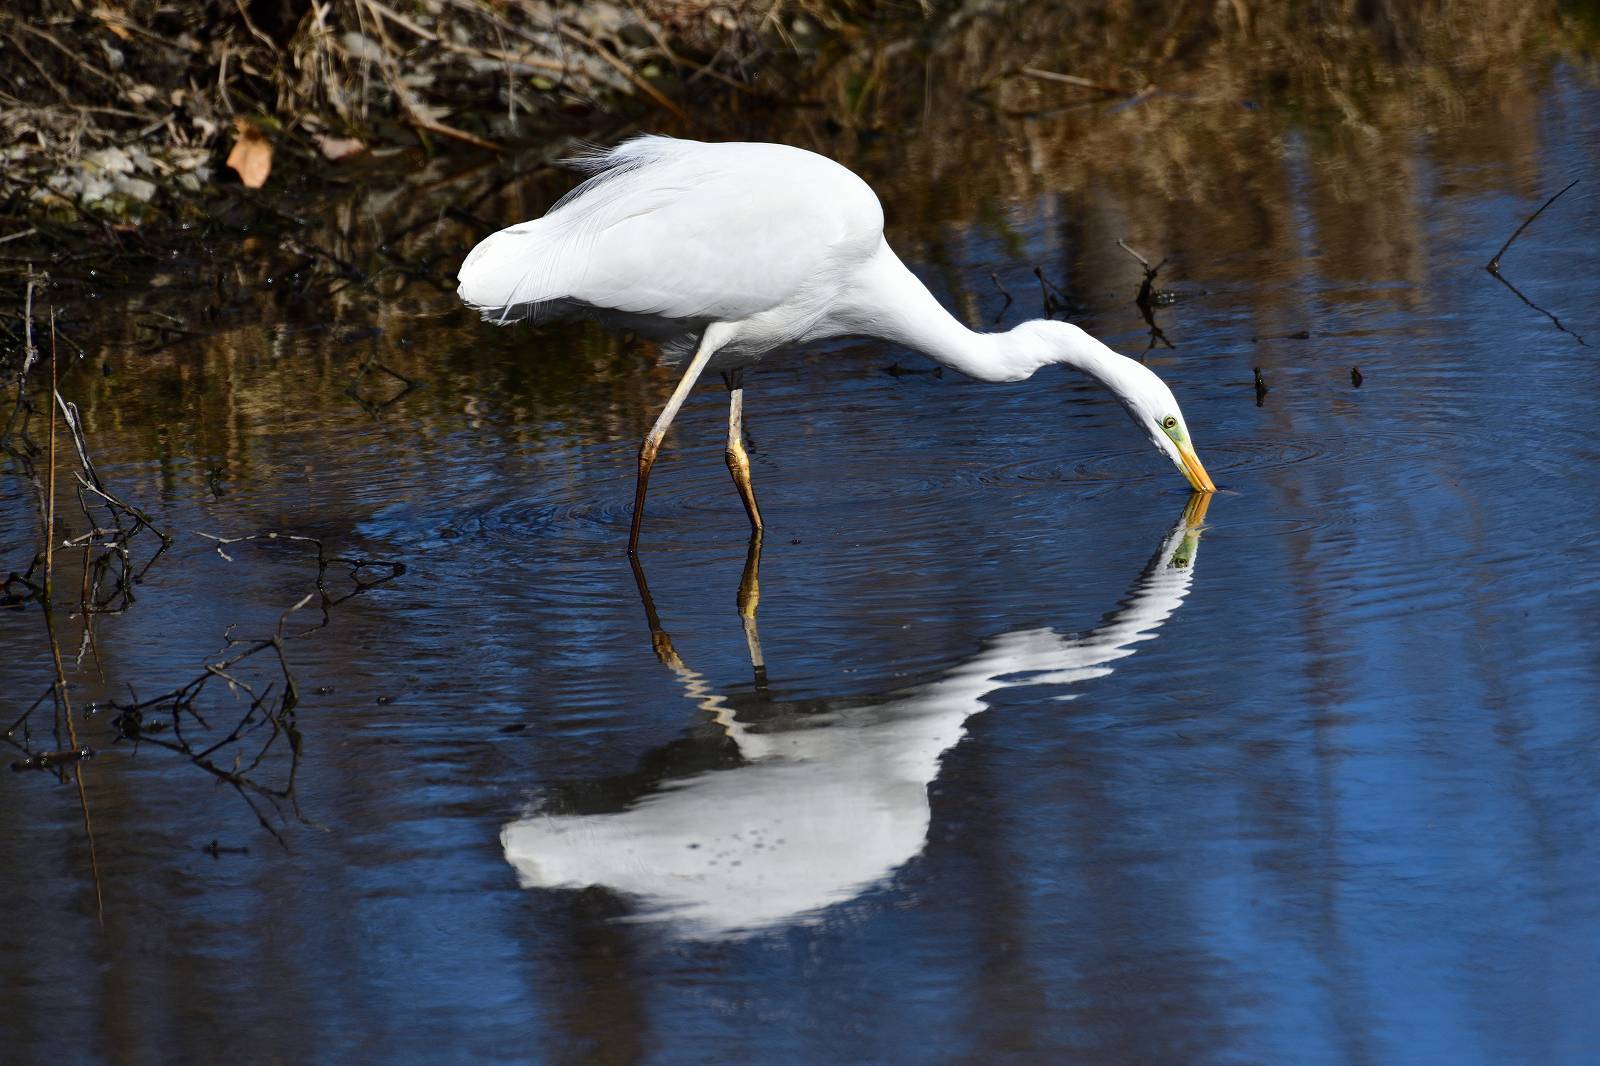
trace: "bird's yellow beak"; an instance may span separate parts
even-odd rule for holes
[[[1193,449],[1186,441],[1176,442],[1185,475],[1195,491],[1205,493],[1216,493],[1216,487]]]

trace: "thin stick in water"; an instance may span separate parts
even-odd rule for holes
[[[55,501],[57,441],[57,406],[60,401],[57,385],[57,347],[55,343],[55,310],[51,308],[50,387],[51,393],[48,450],[46,533],[43,611],[55,672],[55,691],[65,717],[71,749],[76,752],[83,751],[77,736],[58,637],[55,630],[53,612],[53,552],[55,536]],[[73,772],[88,843],[96,897],[97,917],[102,927],[104,923],[104,909],[94,836],[84,781],[81,760],[73,760]]]
[[[1558,199],[1578,183],[1580,179],[1573,179],[1570,183],[1553,195],[1520,225],[1511,235],[1486,265],[1485,269],[1491,273],[1498,274],[1501,258],[1511,245],[1532,222]]]

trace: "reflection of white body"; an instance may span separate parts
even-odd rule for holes
[[[1190,590],[1196,531],[1187,519],[1172,532],[1120,608],[1087,636],[1063,637],[1046,628],[1015,632],[988,641],[973,658],[926,684],[895,693],[886,700],[849,705],[807,719],[805,727],[760,733],[734,719],[694,672],[679,667],[693,695],[721,721],[749,763],[668,782],[623,812],[595,815],[533,815],[507,825],[501,836],[505,853],[527,887],[604,886],[640,899],[647,917],[672,920],[683,934],[701,939],[758,931],[857,896],[885,879],[922,849],[931,816],[927,789],[938,773],[940,757],[962,737],[966,718],[984,708],[985,697],[1004,688],[1034,684],[1064,685],[1109,674],[1112,661],[1133,653],[1136,642],[1151,639]]]

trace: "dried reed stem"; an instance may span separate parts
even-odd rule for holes
[[[81,752],[72,711],[68,686],[53,615],[53,565],[55,534],[57,453],[57,407],[60,401],[57,389],[57,352],[54,308],[51,312],[50,383],[51,399],[47,455],[46,530],[43,611],[55,672],[55,694],[66,721],[69,743],[73,752]],[[104,909],[95,842],[83,776],[82,759],[74,759],[73,772],[89,848],[99,924],[104,925]],[[31,340],[31,299],[33,282],[30,281],[27,328]]]

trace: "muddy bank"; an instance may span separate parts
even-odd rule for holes
[[[478,3],[474,1],[272,0],[175,8],[143,1],[83,11],[64,0],[31,0],[0,16],[0,248],[7,262],[71,253],[82,241],[110,244],[178,228],[201,233],[218,217],[238,223],[240,200],[264,199],[269,209],[247,223],[257,230],[270,223],[270,207],[352,181],[354,164],[450,158],[460,166],[532,149],[549,158],[573,138],[605,140],[629,126],[716,138],[780,134],[813,141],[840,131],[867,136],[945,121],[976,103],[1007,131],[1109,103],[1159,118],[1152,98],[1273,108],[1367,137],[1398,124],[1394,109],[1474,91],[1491,99],[1551,54],[1588,63],[1597,34],[1592,11],[1553,2],[1525,5],[1495,0],[1371,9],[1357,3],[1239,5],[1170,9],[1165,5],[984,3],[889,6],[809,2]],[[1172,169],[1158,147],[1146,170]]]

